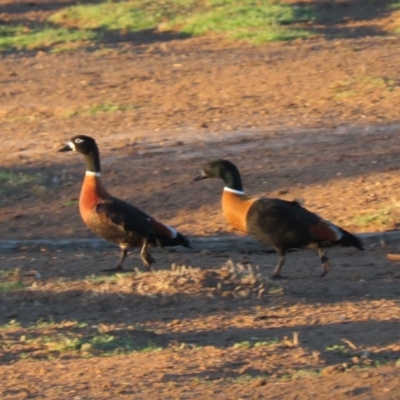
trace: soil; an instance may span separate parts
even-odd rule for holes
[[[235,234],[224,221],[220,209],[221,181],[191,182],[205,162],[215,158],[228,158],[240,168],[247,194],[301,199],[308,208],[352,232],[380,231],[398,228],[400,187],[398,155],[398,132],[400,124],[400,37],[390,33],[398,24],[398,13],[389,13],[378,1],[313,2],[318,10],[314,39],[253,46],[212,37],[184,38],[172,34],[148,32],[132,35],[114,34],[102,45],[83,45],[75,51],[53,53],[48,47],[36,52],[11,52],[1,55],[0,107],[3,153],[0,169],[0,239],[94,238],[81,221],[76,204],[85,167],[80,155],[57,153],[57,149],[77,133],[95,136],[101,150],[104,183],[112,193],[131,202],[189,236],[213,236]],[[34,251],[0,254],[3,286],[0,294],[1,399],[218,398],[324,399],[353,397],[398,399],[399,367],[399,264],[387,262],[385,254],[399,250],[377,244],[360,253],[354,249],[328,249],[335,266],[325,279],[318,278],[319,259],[313,251],[291,252],[283,271],[290,279],[275,283],[267,278],[276,262],[276,255],[258,254],[194,252],[154,253],[158,261],[156,272],[117,275],[114,279],[99,272],[115,263],[119,251],[92,250]],[[37,24],[55,10],[72,2],[54,1],[0,1],[0,20],[7,23]],[[98,334],[111,336],[119,343],[134,343],[134,350],[115,345],[109,353],[94,347],[54,349],[43,338],[88,340]],[[126,262],[128,268],[141,267],[137,253]]]

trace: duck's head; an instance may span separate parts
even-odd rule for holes
[[[205,165],[203,169],[198,176],[193,179],[193,181],[198,181],[209,178],[219,178],[224,180],[229,177],[233,175],[238,175],[239,172],[236,166],[231,162],[227,160],[222,159],[218,159],[210,162]]]
[[[66,145],[58,150],[59,152],[74,151],[78,152],[84,155],[87,155],[97,150],[97,146],[95,140],[92,138],[88,136],[84,135],[77,135],[72,138]]]
[[[222,179],[227,187],[238,190],[242,190],[242,186],[241,179],[239,171],[235,165],[231,162],[227,160],[222,159],[218,159],[210,162],[205,165],[203,169],[198,176],[193,179],[193,181],[198,181],[209,178],[218,178]]]

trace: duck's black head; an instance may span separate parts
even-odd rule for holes
[[[89,154],[97,151],[97,147],[96,143],[94,139],[88,136],[84,135],[77,135],[72,138],[66,145],[58,150],[59,152],[74,151],[78,152],[84,155],[88,155]]]
[[[86,161],[87,167],[87,171],[96,172],[100,172],[100,160],[99,151],[96,143],[94,139],[88,136],[84,135],[77,135],[72,138],[66,145],[58,150],[59,152],[74,151],[78,152],[84,155]]]
[[[241,179],[239,171],[235,165],[231,162],[227,160],[219,159],[207,163],[199,175],[192,180],[197,181],[209,178],[219,178],[223,180],[226,187],[236,190],[241,191],[243,190]]]

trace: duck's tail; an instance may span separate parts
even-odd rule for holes
[[[160,239],[160,243],[162,247],[168,247],[177,246],[179,245],[184,247],[191,248],[191,244],[190,239],[185,236],[179,232],[177,232],[177,235],[173,238],[164,238]]]
[[[343,233],[343,235],[338,242],[339,244],[343,246],[354,247],[360,250],[364,250],[364,247],[360,239],[358,238],[354,235],[348,232],[343,229],[341,229]]]

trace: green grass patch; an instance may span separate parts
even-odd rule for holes
[[[400,10],[400,1],[393,3],[388,6],[388,8],[389,10],[398,11]],[[397,13],[395,14],[395,18],[397,17],[396,21],[396,25],[398,25],[394,30],[393,32],[399,34],[400,32],[400,22]]]
[[[393,3],[389,5],[388,4],[388,9],[391,10],[391,9],[394,10],[400,9],[400,1]]]
[[[192,11],[196,1],[186,0],[179,1],[169,0],[161,2],[135,0],[133,1],[123,1],[116,3],[107,1],[99,4],[83,4],[66,8],[54,14],[49,18],[49,22],[72,27],[79,29],[101,29],[113,31],[138,31],[155,28],[159,22],[165,19],[174,19],[181,13],[186,13]]]
[[[107,283],[115,283],[119,281],[123,281],[127,278],[127,274],[129,276],[133,273],[130,271],[125,272],[127,273],[118,273],[110,275],[92,275],[88,276],[83,279],[84,281],[95,285],[99,285]]]
[[[59,334],[55,336],[49,335],[41,336],[37,338],[20,337],[20,341],[45,347],[47,351],[56,353],[75,352],[85,352],[98,355],[109,356],[119,354],[128,354],[136,351],[145,352],[162,349],[149,341],[147,345],[139,345],[129,335],[117,337],[117,336],[106,334],[97,334],[91,337],[72,337],[68,335]]]
[[[332,345],[326,347],[325,350],[332,353],[343,354],[347,353],[349,348],[344,345]]]
[[[10,278],[19,276],[19,268],[12,268],[14,269],[0,270],[0,280],[4,280]]]
[[[370,212],[357,215],[352,218],[352,222],[357,225],[361,227],[368,226],[372,224],[380,226],[386,226],[394,221],[398,220],[399,209],[398,205],[394,204],[394,205],[387,206]]]
[[[48,48],[60,44],[81,41],[93,40],[96,36],[96,35],[93,31],[69,29],[60,27],[58,28],[47,27],[32,29],[20,25],[18,26],[6,26],[0,27],[0,50],[11,50],[15,49],[20,50],[34,50]]]
[[[20,323],[17,320],[13,319],[8,322],[8,323],[1,325],[0,324],[0,328],[4,330],[5,329],[13,329],[20,327]]]
[[[13,188],[17,188],[23,186],[27,184],[36,183],[41,180],[41,176],[37,174],[28,174],[20,172],[6,171],[0,171],[0,193],[9,189]]]
[[[12,291],[22,289],[26,287],[26,285],[21,282],[0,282],[0,292],[4,293],[8,293]]]
[[[17,197],[30,195],[33,194],[39,194],[43,192],[46,188],[43,184],[44,180],[42,174],[31,174],[20,172],[0,170],[0,205],[3,201],[1,200],[8,201],[12,200]]]
[[[391,77],[371,76],[363,76],[343,81],[338,81],[328,87],[334,92],[336,96],[342,98],[358,96],[363,95],[367,95],[373,91],[378,90],[385,92],[391,92],[400,86],[399,79]]]
[[[289,40],[297,38],[305,38],[311,36],[311,32],[299,26],[314,19],[314,12],[312,7],[303,5],[291,5],[279,1],[267,0],[260,1],[254,0],[165,0],[161,2],[131,0],[116,3],[112,2],[106,2],[99,4],[79,5],[66,8],[54,14],[49,18],[49,22],[62,26],[85,30],[116,31],[120,33],[133,32],[156,28],[160,31],[172,31],[191,36],[211,34],[219,34],[234,40],[244,40],[256,43],[281,40]]]
[[[108,102],[110,103],[101,103],[92,105],[88,107],[82,109],[74,110],[67,111],[64,115],[64,117],[69,118],[86,116],[87,117],[92,117],[97,115],[106,113],[125,112],[135,110],[135,105],[124,105],[116,103]]]
[[[74,320],[63,321],[61,324],[54,321],[53,319],[49,320],[43,319],[39,319],[36,323],[30,326],[29,329],[32,330],[47,328],[54,328],[58,326],[68,327],[80,329],[88,328],[90,325],[86,322],[81,322]]]
[[[79,200],[75,199],[71,199],[67,200],[62,204],[66,207],[77,206],[79,204]]]
[[[245,342],[241,342],[235,343],[232,347],[233,349],[237,349],[242,348],[247,349],[252,347],[252,344],[248,341],[243,341]]]
[[[238,342],[232,345],[233,350],[234,349],[246,349],[262,347],[279,346],[283,342],[276,338],[272,340],[259,341],[259,340],[252,339],[254,340],[248,341]]]
[[[265,385],[268,380],[270,379],[270,376],[264,374],[256,375],[244,374],[236,377],[230,377],[226,378],[225,382],[228,384],[248,384],[257,381],[265,381],[260,385]]]
[[[391,31],[394,33],[400,33],[400,22],[398,14],[398,12],[400,9],[400,1],[398,1],[387,5],[387,9],[389,12],[394,11],[394,12],[393,16],[391,16],[394,21],[396,21],[396,23],[397,27]]]
[[[321,374],[321,370],[319,369],[301,369],[296,371],[285,373],[281,375],[280,380],[294,380],[298,379],[305,378],[319,377]]]
[[[45,319],[39,319],[39,320],[25,328],[29,332],[47,328],[58,329],[84,329],[89,327],[89,323],[83,321],[71,320],[64,320],[61,322],[56,322],[52,319],[49,320]],[[13,319],[6,324],[0,326],[0,328],[5,329],[14,329],[22,327],[17,320]]]
[[[156,344],[157,338],[153,333],[141,328],[135,329],[131,326],[127,329],[120,329],[108,328],[103,325],[92,325],[85,321],[67,320],[59,322],[45,319],[26,326],[20,325],[15,319],[2,326],[3,337],[0,346],[0,353],[8,359],[55,359],[66,353],[74,357],[109,356],[120,354],[130,354],[136,352],[148,352],[161,350],[162,346]]]
[[[180,32],[192,35],[203,35],[209,33],[218,33],[226,35],[229,39],[246,40],[255,43],[261,43],[271,41],[289,40],[299,38],[303,38],[311,36],[310,32],[305,30],[293,27],[293,25],[313,19],[313,13],[311,8],[307,7],[294,6],[278,2],[266,1],[256,1],[216,0],[210,2],[211,7],[195,14],[177,18],[168,25],[171,29],[180,25]]]

